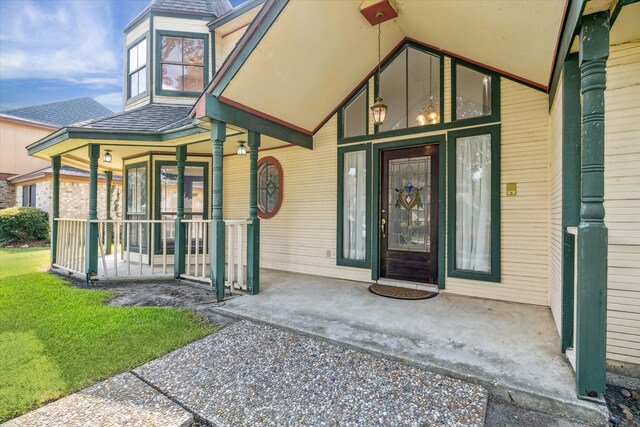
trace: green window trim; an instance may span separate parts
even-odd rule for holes
[[[160,220],[161,218],[161,198],[160,175],[161,166],[177,166],[177,161],[165,160],[158,160],[154,162],[154,168],[155,172],[154,177],[154,218]],[[204,188],[204,193],[203,202],[204,210],[202,214],[203,219],[205,220],[209,219],[209,211],[210,207],[209,202],[209,169],[211,168],[211,164],[206,162],[185,161],[185,167],[202,167],[204,172],[203,176]],[[162,254],[162,243],[160,237],[160,224],[157,224],[154,228],[154,235],[155,243],[154,254]],[[174,252],[173,248],[167,248],[167,254],[173,254]]]
[[[500,121],[500,75],[496,73],[468,62],[455,58],[451,58],[451,121],[456,127],[481,125]],[[456,101],[457,97],[456,88],[456,77],[457,73],[456,68],[459,65],[480,73],[491,75],[491,114],[489,115],[462,119],[456,119],[456,113],[457,108]]]
[[[338,124],[338,139],[341,143],[345,144],[355,140],[368,137],[369,133],[370,114],[369,95],[369,85],[367,81],[360,87],[342,104],[338,110],[338,118],[337,116]],[[363,135],[348,137],[344,137],[344,109],[356,98],[360,95],[365,90],[366,102],[366,133]]]
[[[500,178],[500,129],[500,125],[485,126],[448,132],[447,137],[448,177],[448,214],[447,218],[448,226],[448,253],[447,272],[449,277],[492,282],[501,282],[501,277],[500,206],[501,187]],[[457,138],[481,135],[491,135],[491,249],[491,269],[489,273],[459,269],[455,268],[456,248],[456,143]]]
[[[371,143],[366,143],[342,147],[338,147],[337,172],[337,229],[336,252],[336,264],[342,266],[365,268],[371,268],[371,243],[372,239],[371,216],[371,171],[372,162],[371,159]],[[344,154],[358,151],[366,151],[366,164],[367,166],[365,179],[367,184],[366,189],[366,219],[365,260],[359,261],[345,258],[343,252],[343,226],[342,222],[343,218],[343,180]]]
[[[122,189],[123,197],[123,219],[127,220],[129,215],[128,208],[128,173],[129,169],[134,169],[144,167],[146,180],[145,185],[146,190],[145,201],[147,207],[144,219],[150,219],[150,209],[148,209],[149,205],[150,196],[149,179],[150,181],[149,172],[149,162],[145,160],[145,161],[138,162],[125,165],[123,171],[123,191]],[[143,253],[148,255],[148,249],[150,246],[151,235],[147,232],[146,247],[144,245],[142,249],[146,249]],[[133,253],[137,252],[137,246],[131,245],[130,249]],[[123,234],[123,240],[122,244],[126,245],[127,236]]]
[[[150,66],[152,58],[151,54],[152,50],[149,41],[150,37],[150,33],[145,33],[126,46],[125,53],[124,80],[125,106],[149,95],[150,92],[151,78]],[[131,73],[129,73],[129,63],[130,59],[129,54],[130,49],[137,45],[145,39],[147,40],[146,64],[145,64],[147,76],[146,77],[146,86],[144,91],[132,97],[130,95],[130,89],[129,78]]]
[[[155,59],[154,63],[155,69],[155,93],[157,96],[180,97],[199,97],[209,82],[209,66],[211,53],[209,50],[209,33],[199,33],[159,30],[155,30]],[[162,36],[198,39],[202,39],[204,44],[203,73],[203,89],[200,91],[175,91],[162,89],[162,57],[161,53],[162,47]]]

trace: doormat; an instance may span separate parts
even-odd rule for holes
[[[377,295],[390,298],[408,300],[417,300],[433,298],[438,295],[438,293],[415,289],[393,286],[377,284],[373,284],[367,289],[371,292]]]

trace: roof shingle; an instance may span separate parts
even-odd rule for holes
[[[152,0],[149,6],[152,9],[168,10],[193,13],[201,13],[214,15],[217,17],[232,9],[231,3],[227,0],[191,0],[187,1],[183,0]]]
[[[83,123],[81,127],[96,129],[126,130],[135,131],[152,131],[157,132],[173,128],[177,128],[191,123],[189,112],[192,106],[161,104],[149,104],[138,108],[109,116],[104,118]]]
[[[55,102],[1,111],[0,114],[42,124],[58,127],[66,126],[75,123],[107,116],[114,113],[90,97],[82,97],[63,101]]]

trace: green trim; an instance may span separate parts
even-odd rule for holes
[[[247,225],[247,289],[250,294],[254,295],[260,292],[260,220],[258,216],[257,199],[257,182],[258,158],[261,135],[255,132],[249,130],[248,134],[249,158],[249,222]]]
[[[343,104],[338,110],[337,115],[338,125],[337,129],[338,135],[338,141],[341,143],[346,143],[351,142],[352,137],[344,137],[344,128],[343,130],[344,122],[344,109],[364,91],[366,100],[366,108],[364,113],[366,118],[365,121],[365,134],[361,135],[355,136],[355,138],[362,137],[368,137],[369,133],[369,118],[370,114],[369,95],[369,86],[367,81],[346,101]]]
[[[375,280],[379,279],[379,231],[377,225],[379,223],[380,201],[380,160],[382,151],[400,148],[407,148],[425,145],[437,145],[438,149],[439,162],[438,213],[438,273],[437,284],[439,289],[445,289],[445,231],[446,197],[445,193],[446,189],[446,160],[445,139],[445,135],[434,135],[384,143],[373,144],[373,161],[372,224],[374,224],[372,236],[372,255],[371,259],[372,269],[372,279]]]
[[[282,11],[290,0],[273,0],[265,5],[258,14],[242,37],[238,45],[241,48],[235,48],[222,65],[221,68],[222,73],[219,80],[215,82],[211,92],[215,97],[219,97],[230,82],[235,76],[244,63]]]
[[[154,95],[152,79],[153,79],[155,67],[154,66],[154,49],[150,47],[149,51],[148,62],[149,71],[148,75],[149,79],[149,102],[153,104],[153,97]],[[149,37],[148,46],[153,47],[155,46],[154,41],[154,23],[153,14],[151,14],[149,24]]]
[[[253,0],[251,1],[246,1],[236,7],[230,11],[211,21],[207,25],[210,31],[213,31],[219,27],[232,20],[240,16],[246,12],[261,4],[265,2],[265,0]]]
[[[216,51],[215,34],[212,30],[209,34],[211,49],[211,64],[212,70],[211,74],[213,78],[214,77],[216,73]],[[205,83],[208,85],[208,82]]]
[[[164,9],[157,9],[149,8],[141,14],[135,18],[124,28],[123,32],[126,34],[132,29],[139,24],[148,17],[156,16],[171,17],[185,19],[194,19],[206,21],[210,20],[213,14],[205,13],[198,13],[194,12],[190,13],[181,13],[176,11],[172,11]]]
[[[51,227],[51,263],[54,264],[57,260],[57,248],[58,222],[54,219],[59,218],[59,208],[60,178],[61,156],[55,156],[51,158],[52,172],[52,204]]]
[[[575,273],[574,269],[575,251],[575,237],[567,232],[567,227],[573,226],[577,227],[580,221],[580,186],[581,128],[580,122],[581,112],[580,85],[580,73],[577,54],[570,54],[565,62],[563,67],[562,122],[562,246],[563,250],[562,267],[562,295],[561,348],[563,354],[573,343],[574,319],[574,285]]]
[[[126,100],[125,105],[128,105],[137,101],[149,95],[151,82],[151,75],[149,71],[150,67],[149,66],[151,58],[150,51],[152,50],[148,40],[149,33],[144,33],[125,47],[125,55],[124,72],[125,76],[124,87],[124,91]],[[129,50],[144,40],[147,40],[147,45],[146,62],[145,66],[147,75],[146,80],[146,87],[144,91],[133,97],[130,96],[129,78],[130,75],[129,70],[129,59],[130,57]]]
[[[493,122],[500,121],[500,75],[494,72],[490,71],[478,66],[456,58],[451,58],[451,121],[458,123],[458,126],[468,126],[485,124]],[[491,76],[491,114],[489,115],[463,119],[457,119],[456,116],[457,107],[456,103],[457,97],[457,83],[456,79],[457,73],[457,65],[459,65],[477,72]]]
[[[123,204],[123,218],[124,220],[128,219],[129,212],[128,211],[128,170],[130,169],[144,167],[145,169],[145,179],[146,177],[145,186],[145,206],[149,207],[150,192],[149,183],[150,179],[149,172],[149,161],[145,161],[124,165],[122,181],[123,185],[123,189],[122,191],[124,203]],[[127,236],[123,233],[122,245],[126,245]],[[150,213],[150,209],[147,209],[144,219],[149,219]],[[131,246],[132,251],[137,246]],[[147,242],[147,248],[150,246]]]
[[[161,46],[161,41],[163,36],[172,37],[176,37],[198,39],[202,39],[204,43],[203,72],[203,89],[209,79],[209,64],[210,60],[209,43],[209,33],[200,33],[176,31],[156,30],[155,51],[155,94],[159,96],[178,97],[199,97],[202,93],[202,91],[191,92],[187,91],[171,91],[162,89]]]
[[[210,94],[206,94],[206,115],[214,121],[218,121],[235,125],[265,135],[309,149],[313,149],[313,136],[261,117],[227,104],[221,102],[214,96]]]
[[[551,109],[551,105],[554,99],[564,62],[570,51],[575,36],[579,30],[580,25],[587,0],[570,0],[570,2],[562,28],[561,36],[556,53],[548,90],[549,94],[549,109]]]
[[[88,148],[89,168],[89,206],[87,222],[86,249],[86,268],[85,270],[87,281],[92,277],[97,275],[98,271],[98,228],[99,224],[90,221],[98,219],[97,211],[98,183],[98,163],[100,156],[100,145],[96,144],[89,144]]]
[[[106,183],[106,219],[109,220],[111,219],[112,192],[111,190],[112,186],[113,172],[111,171],[106,171],[104,172]],[[112,222],[105,224],[105,253],[109,256],[112,252],[113,226]]]
[[[500,125],[487,126],[448,132],[447,138],[448,144],[448,261],[448,277],[494,282],[501,282],[501,270],[500,257],[501,253],[500,232],[500,166],[501,162],[500,153]],[[491,272],[489,273],[457,269],[455,265],[456,243],[456,161],[456,142],[457,138],[473,136],[491,134],[491,153],[492,157],[491,174]]]
[[[178,161],[164,160],[158,160],[152,163],[155,171],[154,178],[154,218],[161,219],[161,199],[160,176],[160,168],[163,166],[174,166],[178,167]],[[203,211],[202,216],[204,220],[208,219],[208,212],[209,202],[208,198],[209,190],[209,172],[210,164],[207,162],[185,161],[183,166],[188,167],[202,167],[204,172],[203,176],[204,184]],[[160,227],[154,227],[155,239],[156,244],[154,250],[156,255],[162,253],[162,245],[160,239]],[[176,147],[176,159],[180,154],[178,153],[184,149],[186,159],[186,145]],[[173,249],[168,248],[166,253],[170,254],[174,253]]]
[[[372,232],[371,221],[371,168],[372,164],[371,157],[371,143],[364,144],[352,145],[345,147],[338,147],[337,172],[337,229],[336,252],[336,265],[365,268],[371,268],[371,236]],[[353,260],[344,257],[343,248],[343,211],[344,207],[343,194],[343,182],[344,154],[358,151],[366,151],[366,174],[365,178],[366,186],[366,220],[365,259],[362,261]]]
[[[212,154],[212,220],[210,226],[210,280],[216,291],[216,296],[218,303],[224,299],[225,273],[225,224],[223,220],[223,146],[226,139],[226,123],[217,121],[212,123],[211,128]]]

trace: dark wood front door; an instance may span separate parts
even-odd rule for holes
[[[425,283],[436,283],[437,277],[438,231],[438,147],[433,144],[412,148],[383,151],[381,160],[380,217],[379,229],[380,235],[380,276],[385,278]]]

